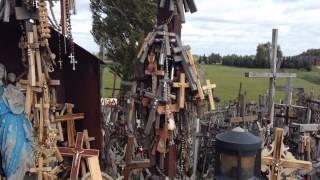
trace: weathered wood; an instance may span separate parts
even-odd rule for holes
[[[150,160],[146,159],[138,160],[132,160],[133,147],[134,143],[134,136],[130,135],[128,137],[128,141],[127,145],[126,154],[125,160],[126,164],[123,171],[124,179],[125,180],[129,180],[130,178],[130,172],[134,169],[146,168],[151,166]]]
[[[73,106],[73,104],[66,103],[66,108],[67,112],[66,115],[58,116],[55,118],[56,122],[62,122],[67,121],[67,130],[68,142],[68,146],[70,147],[74,146],[74,145],[75,139],[74,141],[75,135],[75,126],[74,121],[77,120],[84,119],[84,115],[83,113],[73,114],[72,110]]]
[[[273,78],[274,76],[274,74],[273,73],[265,72],[245,72],[245,77],[252,78]],[[294,73],[276,73],[276,77],[279,78],[295,78],[296,76],[296,74]]]
[[[256,115],[251,115],[249,116],[237,117],[233,117],[230,119],[230,123],[235,123],[248,122],[252,122],[258,120],[258,116]]]

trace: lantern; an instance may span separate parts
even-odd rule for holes
[[[216,137],[215,174],[215,180],[252,180],[261,178],[261,146],[262,140],[258,137],[250,133],[239,127],[238,127],[230,131],[225,132],[217,135]]]

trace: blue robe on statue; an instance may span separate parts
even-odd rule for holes
[[[2,167],[4,171],[5,175],[8,180],[19,179],[23,179],[24,175],[32,165],[34,161],[33,143],[32,134],[32,125],[30,121],[26,119],[24,113],[18,114],[14,114],[9,108],[7,104],[6,99],[2,97],[3,91],[3,86],[0,86],[0,146],[0,150],[2,158]]]

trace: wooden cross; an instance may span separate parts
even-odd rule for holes
[[[313,170],[312,169],[312,163],[308,161],[306,161],[296,160],[292,154],[286,150],[286,149],[283,143],[283,132],[284,130],[280,128],[276,128],[275,131],[275,139],[273,143],[272,144],[272,148],[270,151],[266,149],[263,150],[262,155],[262,170],[264,171],[268,169],[269,169],[269,179],[272,180],[280,180],[283,173],[289,173],[294,171],[303,169],[309,171]]]
[[[84,113],[81,113],[73,114],[72,109],[74,105],[72,104],[66,103],[67,112],[66,115],[57,116],[56,119],[56,121],[57,123],[67,121],[67,127],[68,145],[69,147],[73,147],[74,146],[75,130],[75,125],[74,121],[77,120],[84,119]]]
[[[38,174],[38,178],[36,179],[41,180],[43,179],[44,176],[44,179],[48,179],[47,175],[44,173],[47,173],[51,171],[53,169],[50,167],[43,167],[43,159],[41,156],[38,160],[38,167],[30,168],[29,172],[32,173],[36,173]]]
[[[184,73],[180,73],[180,82],[175,82],[173,83],[173,87],[179,88],[179,101],[178,105],[179,103],[179,108],[182,109],[184,108],[185,102],[185,89],[188,88],[189,88],[189,83],[186,83],[185,75]]]
[[[81,158],[84,158],[95,157],[99,156],[99,150],[93,149],[84,149],[82,148],[83,144],[84,136],[83,132],[78,132],[77,135],[75,146],[74,148],[62,147],[60,147],[58,148],[60,152],[63,156],[73,156],[72,166],[71,168],[70,179],[78,179],[79,170],[80,166]]]
[[[272,34],[272,42],[271,61],[271,72],[255,73],[257,72],[246,72],[245,75],[246,77],[253,78],[269,78],[269,98],[268,102],[269,104],[268,111],[271,124],[273,124],[274,116],[274,107],[273,100],[275,93],[275,89],[276,79],[279,78],[285,78],[296,77],[296,74],[294,73],[277,73],[277,46],[278,31],[277,29],[273,29]]]
[[[196,75],[196,84],[198,91],[198,93],[200,100],[204,100],[205,99],[204,96],[203,90],[201,84],[200,77],[197,70],[193,56],[191,52],[191,48],[187,50],[187,54],[189,61],[190,64],[194,74]]]
[[[302,92],[304,91],[303,88],[293,88],[292,85],[292,78],[290,77],[287,78],[287,82],[286,86],[276,86],[276,90],[279,91],[284,91],[285,93],[285,104],[290,105],[291,105],[292,101],[292,96],[293,92]]]
[[[138,169],[150,167],[151,165],[150,161],[149,159],[137,160],[132,160],[132,155],[134,148],[133,150],[134,140],[134,136],[130,135],[128,137],[128,142],[126,152],[125,162],[126,162],[123,172],[124,176],[124,180],[128,180],[130,179],[129,175],[131,170],[132,171],[134,169]]]
[[[214,102],[212,89],[216,88],[216,84],[212,84],[211,85],[210,80],[206,80],[206,85],[202,87],[202,88],[208,95],[210,107],[210,110],[215,110],[215,102]]]

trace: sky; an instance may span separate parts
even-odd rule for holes
[[[320,0],[195,0],[199,12],[191,14],[188,12],[185,25],[183,23],[182,36],[183,43],[191,46],[193,54],[209,54],[213,52],[225,55],[230,54],[251,55],[255,54],[257,44],[271,41],[272,29],[277,28],[279,37],[278,42],[285,56],[296,55],[310,48],[320,48]],[[77,0],[77,14],[72,16],[73,35],[76,42],[91,52],[98,52],[99,50],[90,32],[92,23],[89,0]]]

